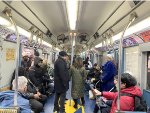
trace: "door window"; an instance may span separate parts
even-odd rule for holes
[[[147,57],[147,89],[150,90],[150,52],[148,52]]]

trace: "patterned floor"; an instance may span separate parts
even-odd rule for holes
[[[89,100],[88,95],[86,95],[84,96],[85,100],[85,106],[84,107],[80,105],[80,103],[79,101],[78,109],[74,109],[73,104],[74,106],[74,102],[71,100],[71,107],[70,104],[70,100],[67,100],[66,103],[65,107],[66,111],[66,113],[93,113],[94,106],[95,104],[95,100]],[[48,98],[47,102],[44,107],[44,113],[53,113],[53,109],[54,105],[53,106],[54,100],[54,95],[52,95],[52,96]],[[69,89],[67,93],[67,99],[71,99],[71,92],[70,93],[71,89]],[[71,87],[71,84],[70,85]]]
[[[74,109],[73,104],[74,106],[74,103],[71,99],[71,107],[70,104],[70,100],[67,100],[65,105],[66,113],[93,113],[94,105],[95,105],[95,101],[93,100],[89,100],[87,95],[86,97],[85,95],[85,102],[86,102],[84,107],[80,105],[80,104],[79,102],[78,109]],[[50,96],[46,104],[45,105],[44,109],[44,113],[53,113],[53,109],[54,105],[53,107],[54,99],[54,94],[51,98]]]

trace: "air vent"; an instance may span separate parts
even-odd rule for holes
[[[99,33],[97,32],[94,34],[94,38],[97,39],[99,37]]]
[[[58,43],[61,44],[65,43],[69,40],[69,36],[64,36],[66,35],[62,34],[58,36],[57,39]]]
[[[86,33],[82,33],[78,35],[78,39],[79,43],[84,44],[87,42],[87,38],[88,34]]]
[[[52,35],[52,34],[49,30],[46,32],[46,34],[50,39]]]
[[[131,1],[128,1],[128,2],[131,7],[131,8],[135,6],[141,2],[141,0],[135,0]]]
[[[133,0],[133,2],[136,6],[140,1],[141,3],[141,0]]]

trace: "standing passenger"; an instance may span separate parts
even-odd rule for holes
[[[85,103],[84,98],[84,87],[85,83],[84,85],[87,75],[85,68],[83,66],[83,62],[81,57],[77,57],[75,60],[74,64],[73,65],[70,69],[70,75],[72,78],[72,87],[71,94],[73,99],[75,103],[74,108],[77,108],[77,100],[80,99],[81,99],[81,100],[83,107]]]
[[[115,86],[114,83],[114,77],[117,73],[117,70],[115,64],[114,64],[112,55],[108,54],[106,58],[107,58],[107,61],[104,66],[102,70],[103,71],[102,74],[102,78],[101,82],[102,82],[101,86],[101,90],[104,91],[108,91]]]
[[[60,113],[65,113],[65,109],[64,107],[66,95],[66,93],[69,88],[69,75],[67,67],[66,59],[67,57],[67,53],[65,51],[61,51],[60,53],[59,51],[59,56],[54,65],[54,79],[55,95],[54,108],[54,112],[56,111],[60,111]],[[58,103],[59,100],[59,105]],[[60,109],[59,107],[60,104]]]

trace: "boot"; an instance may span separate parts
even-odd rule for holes
[[[76,110],[77,108],[77,99],[73,99],[75,104],[74,107]]]
[[[85,104],[85,102],[84,97],[81,97],[82,106],[86,105]]]

